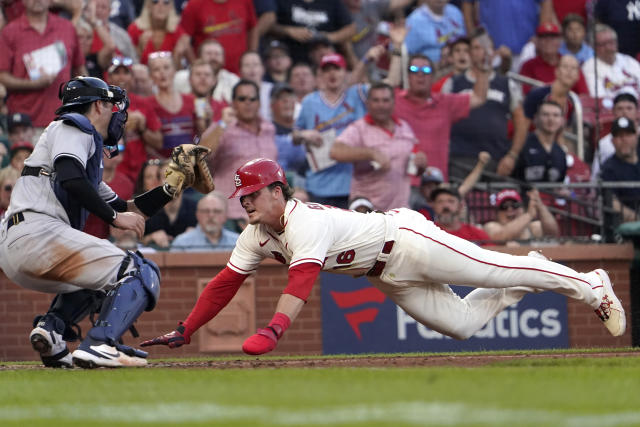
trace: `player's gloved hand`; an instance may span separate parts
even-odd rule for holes
[[[157,337],[149,340],[144,341],[139,345],[142,347],[157,345],[165,345],[171,348],[176,348],[186,344],[190,344],[190,336],[185,335],[185,328],[181,323],[175,330],[171,332]]]
[[[278,341],[290,325],[290,319],[285,313],[277,312],[267,327],[265,328],[258,329],[256,334],[253,335],[244,342],[242,347],[244,352],[251,355],[259,355],[267,353],[275,349]]]

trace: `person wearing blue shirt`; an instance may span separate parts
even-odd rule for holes
[[[365,115],[366,111],[365,105],[367,86],[363,84],[358,84],[347,86],[346,62],[341,55],[333,53],[324,56],[321,61],[318,73],[321,89],[311,93],[304,98],[293,136],[295,144],[299,141],[315,146],[323,144],[323,135],[334,133],[337,138],[349,124]],[[312,166],[306,176],[306,189],[312,202],[331,205],[347,209],[348,205],[352,171],[352,164],[340,162],[326,168]]]
[[[194,229],[189,230],[175,237],[170,247],[170,251],[202,252],[211,251],[231,251],[234,247],[239,236],[238,234],[223,228],[224,224],[227,219],[227,200],[221,193],[213,191],[199,200],[196,211],[197,225]]]
[[[565,16],[562,23],[563,42],[562,43],[559,52],[562,55],[569,54],[575,56],[581,65],[590,58],[594,56],[593,48],[585,42],[586,30],[584,19],[579,15],[571,13]]]
[[[427,56],[433,61],[437,63],[440,59],[442,47],[448,43],[449,41],[466,34],[463,17],[461,12],[457,7],[447,4],[447,1],[439,0],[425,0],[423,5],[415,9],[408,17],[406,21],[408,32],[405,41],[406,46],[410,54],[422,54]]]

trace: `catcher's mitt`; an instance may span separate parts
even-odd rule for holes
[[[212,177],[207,164],[206,158],[210,151],[207,147],[191,144],[183,144],[174,148],[171,155],[171,160],[168,165],[165,174],[165,183],[174,197],[178,194],[185,188],[189,186],[204,194],[211,192],[215,188]]]

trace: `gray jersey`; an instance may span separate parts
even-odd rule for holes
[[[59,219],[69,224],[70,222],[66,212],[54,193],[53,186],[54,173],[53,166],[58,157],[73,157],[85,168],[88,159],[95,153],[95,145],[92,135],[83,132],[78,128],[65,124],[61,121],[53,121],[45,130],[38,141],[32,154],[25,161],[25,166],[39,167],[51,175],[29,176],[20,177],[13,190],[10,204],[5,219],[18,212],[29,211],[42,213]],[[98,192],[101,198],[107,202],[113,201],[117,196],[106,183],[101,182],[98,188]]]

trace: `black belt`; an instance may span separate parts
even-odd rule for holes
[[[19,224],[19,223],[24,221],[24,216],[22,212],[19,212],[19,213],[12,215],[7,222],[7,230],[11,228],[13,226]]]
[[[36,177],[42,174],[43,175],[49,175],[49,173],[45,171],[42,167],[38,167],[24,166],[21,173],[21,176],[36,176]]]
[[[375,277],[380,276],[386,265],[386,261],[377,260],[373,266],[366,274],[366,276],[373,276]],[[385,243],[381,252],[381,253],[386,254],[390,254],[391,251],[394,245],[395,241],[391,240],[386,242]]]

